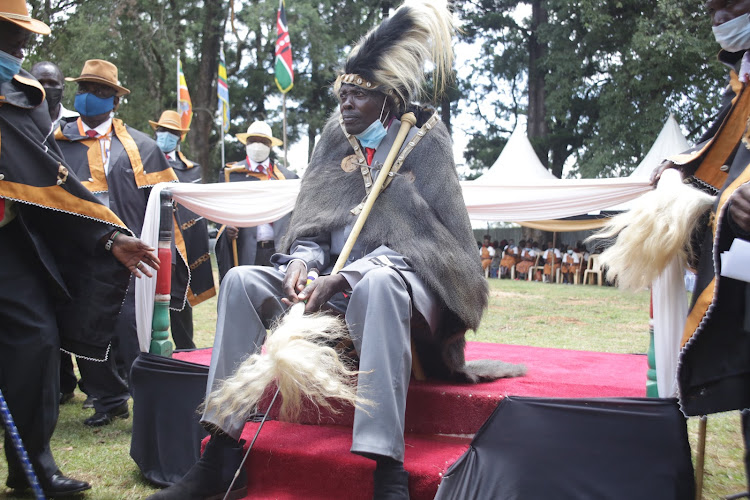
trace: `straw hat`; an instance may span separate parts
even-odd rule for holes
[[[86,61],[82,70],[81,75],[77,78],[66,77],[65,81],[79,82],[83,81],[103,84],[113,88],[117,91],[116,95],[119,97],[129,94],[129,90],[119,85],[118,70],[116,66],[110,62],[98,59],[92,59]]]
[[[182,128],[180,113],[173,110],[166,110],[161,115],[158,122],[156,122],[149,120],[149,123],[155,131],[159,127],[161,127],[183,133],[189,132],[189,128]]]
[[[30,17],[25,0],[0,0],[0,19],[11,22],[29,31],[47,36],[51,31],[48,25],[40,21]]]
[[[258,137],[270,140],[272,146],[279,146],[283,145],[283,141],[277,138],[273,137],[271,127],[263,121],[254,121],[248,128],[246,133],[242,133],[236,134],[237,139],[243,144],[246,144],[249,137]]]

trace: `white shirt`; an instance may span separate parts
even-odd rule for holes
[[[545,261],[551,258],[550,253],[550,252],[554,252],[555,259],[559,261],[561,258],[561,254],[559,250],[560,249],[555,248],[553,249],[549,249],[545,250],[543,254],[543,259],[544,257]]]
[[[270,241],[274,240],[275,232],[272,223],[258,225],[256,228],[256,241],[260,242],[263,241]],[[270,157],[260,163],[255,162],[248,157],[246,162],[250,165],[248,170],[260,173],[266,172],[270,174],[269,170],[270,166]],[[269,174],[269,180],[271,180]]]
[[[109,167],[112,127],[112,116],[93,129],[87,126],[86,123],[81,120],[82,127],[85,135],[87,131],[92,130],[96,131],[99,142],[103,168],[106,177],[107,175],[108,177]],[[110,207],[109,192],[103,192],[101,193],[94,193],[95,195],[105,206]]]
[[[97,134],[97,137],[99,141],[105,175],[108,175],[109,166],[112,126],[112,116],[93,129]],[[83,128],[85,134],[92,129],[86,125],[86,123],[81,120]]]
[[[72,110],[69,110],[60,103],[60,108],[59,113],[57,117],[51,117],[52,123],[52,131],[56,130],[59,125],[59,123],[63,118],[67,118],[78,117],[79,115],[78,113]]]

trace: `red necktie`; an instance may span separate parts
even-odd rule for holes
[[[85,132],[85,134],[90,138],[96,138],[98,134],[97,134],[96,130],[92,129]]]
[[[366,149],[366,153],[367,165],[371,165],[375,153],[375,149],[365,147],[365,151]]]

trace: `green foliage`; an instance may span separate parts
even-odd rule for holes
[[[716,110],[725,70],[712,59],[718,48],[711,34],[710,23],[701,1],[660,0],[656,2],[637,0],[604,3],[593,0],[483,0],[464,4],[462,14],[467,23],[465,40],[481,40],[482,53],[474,60],[474,72],[462,83],[467,90],[465,101],[483,103],[474,113],[481,119],[492,113],[499,120],[509,120],[512,115],[527,112],[528,46],[533,37],[544,45],[546,49],[542,62],[548,135],[534,142],[537,151],[548,151],[553,172],[560,173],[566,161],[575,160],[574,173],[587,177],[628,175],[646,153],[670,113],[690,132],[689,140],[696,139]],[[547,22],[532,30],[530,19],[519,16],[517,9],[534,5],[547,11]],[[490,165],[479,161],[472,165],[477,168]],[[480,99],[484,95],[497,96],[492,99]]]
[[[282,137],[282,95],[275,86],[273,69],[278,3],[258,0],[234,1],[234,14],[230,10],[230,2],[218,0],[118,0],[111,2],[92,0],[31,0],[34,16],[49,22],[53,31],[50,37],[37,37],[29,52],[27,66],[41,60],[50,60],[58,64],[66,76],[78,76],[85,60],[93,58],[107,59],[118,66],[121,83],[132,92],[122,101],[117,113],[130,126],[151,133],[148,121],[156,119],[163,109],[176,109],[177,57],[179,49],[194,108],[193,126],[183,147],[187,154],[204,158],[204,180],[216,181],[220,166],[220,154],[216,96],[216,79],[219,47],[211,54],[205,53],[204,44],[218,21],[203,15],[208,5],[220,8],[223,43],[227,66],[232,121],[226,144],[226,162],[244,158],[244,147],[233,137],[255,120],[267,120],[278,137]],[[311,146],[337,102],[328,90],[349,47],[386,15],[395,2],[384,0],[326,0],[319,2],[302,0],[287,3],[286,9],[294,60],[295,86],[287,95],[287,135],[289,145],[307,133]],[[196,115],[208,113],[214,122],[208,140],[196,140]],[[71,109],[76,86],[68,83],[63,103]],[[200,72],[202,59],[213,61],[209,76]]]

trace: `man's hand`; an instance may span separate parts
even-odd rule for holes
[[[236,240],[238,237],[239,232],[238,228],[237,228],[233,226],[227,225],[224,231],[227,237],[231,240]]]
[[[729,207],[729,215],[737,227],[741,230],[747,233],[750,232],[750,184],[744,184],[737,189],[731,198],[731,203]]]
[[[283,303],[287,305],[291,305],[300,301],[299,294],[305,287],[307,279],[307,270],[306,266],[302,261],[294,260],[288,264],[285,277],[282,283],[282,290],[285,296],[282,300]]]
[[[152,268],[158,270],[160,266],[160,262],[154,251],[155,249],[147,245],[139,239],[120,233],[115,238],[111,248],[111,252],[113,256],[130,270],[137,278],[141,278],[143,274],[149,277],[153,277],[147,266]]]
[[[679,168],[672,161],[666,160],[657,166],[652,172],[650,178],[650,183],[653,187],[657,185],[661,177],[662,173],[666,170],[670,168]]]
[[[348,286],[348,282],[341,274],[325,276],[319,277],[308,284],[298,295],[299,300],[307,300],[305,308],[305,313],[310,313],[318,311],[327,301],[337,293],[345,290]]]

